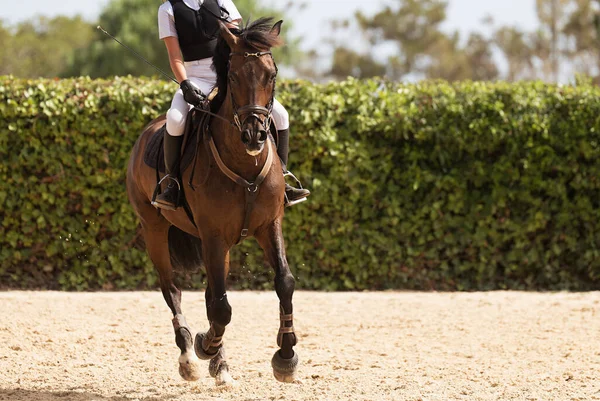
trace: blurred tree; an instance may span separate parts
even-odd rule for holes
[[[484,80],[495,79],[498,75],[498,70],[493,59],[492,50],[492,42],[477,34],[471,34],[466,43],[462,45],[458,33],[445,34],[441,26],[446,19],[447,0],[401,0],[396,10],[387,5],[383,10],[371,17],[358,12],[355,17],[359,32],[369,45],[367,50],[361,54],[345,43],[334,45],[334,56],[330,74],[337,78],[344,78],[349,75],[362,78],[385,74],[389,79],[402,79],[408,75],[451,80],[468,79],[480,79]],[[349,31],[353,26],[348,22],[334,24],[334,28]],[[391,48],[393,54],[386,59],[380,55]]]
[[[331,74],[338,77],[342,77],[353,76],[359,78],[365,78],[384,75],[386,71],[386,66],[374,60],[368,55],[362,55],[350,49],[339,47],[334,50]]]
[[[58,77],[64,69],[64,66],[72,61],[75,54],[89,44],[93,36],[93,28],[79,16],[73,18],[63,17],[50,18],[40,17],[20,23],[12,29],[8,29],[0,24],[0,44],[2,51],[0,55],[0,74],[11,74],[21,77]]]
[[[567,21],[563,28],[562,32],[566,37],[569,45],[564,52],[566,57],[572,60],[575,68],[578,72],[597,77],[600,75],[600,0],[573,0],[575,6],[567,17]]]
[[[533,78],[535,72],[533,63],[534,59],[534,52],[529,42],[529,38],[528,34],[514,27],[508,27],[504,26],[497,29],[494,34],[494,42],[502,52],[506,59],[508,66],[508,72],[506,78],[510,81],[521,79]]]
[[[490,80],[497,79],[499,75],[499,71],[493,56],[493,40],[487,39],[482,35],[478,33],[472,33],[469,38],[466,47],[464,48],[470,71],[470,76],[467,78],[474,80]]]
[[[158,39],[157,12],[159,4],[154,0],[111,0],[104,9],[99,18],[99,24],[110,33],[134,49],[155,65],[168,72],[170,69],[166,50],[164,44]],[[89,75],[94,78],[118,75],[156,75],[156,71],[100,32],[96,31],[94,41],[87,49],[78,53],[76,59],[64,75],[69,76]]]
[[[110,33],[141,54],[151,62],[167,72],[170,70],[166,49],[158,35],[157,11],[160,3],[155,0],[111,0],[100,15],[99,24]],[[155,70],[131,54],[100,32],[97,32],[94,42],[85,51],[79,52],[73,64],[65,73],[66,76],[88,75],[92,77],[106,77],[116,75],[157,75]],[[257,0],[235,0],[236,5],[245,20],[249,15],[281,17],[280,13],[272,9],[261,7]],[[283,49],[279,49],[275,56],[280,64],[290,63],[292,58],[297,56],[298,50],[297,42],[291,41]]]
[[[0,19],[0,49],[2,49],[0,52],[0,75],[7,75],[12,73],[13,64],[13,59],[11,55],[13,51],[12,48],[12,40],[13,38],[11,33],[4,25],[3,21]]]
[[[447,36],[436,42],[432,49],[433,56],[431,60],[431,64],[426,68],[426,75],[428,78],[443,79],[450,81],[471,79],[472,80],[493,80],[497,78],[499,73],[496,65],[493,59],[492,48],[492,42],[486,39],[481,35],[473,32],[469,37],[465,46],[461,48],[459,34],[455,33],[451,36]]]
[[[371,18],[359,12],[355,15],[361,30],[372,46],[391,41],[396,45],[398,55],[394,62],[393,77],[398,78],[411,72],[422,71],[425,67],[422,62],[424,58],[430,54],[436,43],[445,38],[440,26],[446,19],[447,0],[403,0],[397,10],[393,10],[388,6]]]
[[[536,12],[540,23],[540,27],[538,31],[533,37],[534,45],[534,49],[546,76],[550,76],[556,82],[558,81],[560,72],[561,44],[560,37],[566,23],[567,10],[571,4],[571,0],[536,0]]]

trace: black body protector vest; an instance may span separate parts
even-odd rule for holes
[[[217,41],[217,37],[219,30],[218,18],[222,16],[222,10],[218,3],[218,0],[204,0],[199,10],[197,11],[187,6],[183,0],[169,0],[173,9],[176,30],[180,47],[183,55],[184,61],[193,61],[213,57]]]

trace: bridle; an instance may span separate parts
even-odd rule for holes
[[[233,52],[229,54],[228,77],[228,81],[230,98],[233,110],[234,122],[239,131],[242,132],[242,128],[250,118],[255,118],[263,124],[268,135],[271,126],[273,107],[275,95],[276,78],[278,71],[277,66],[273,58],[271,51],[253,53],[247,52],[242,53],[238,52]],[[238,106],[234,98],[232,88],[233,84],[230,73],[230,67],[232,56],[241,56],[245,58],[254,57],[259,58],[266,55],[270,56],[276,69],[275,76],[273,83],[273,88],[270,99],[266,107],[258,105],[248,105],[241,107]],[[260,118],[261,115],[265,117],[264,123]],[[241,116],[245,116],[244,120],[239,117]]]

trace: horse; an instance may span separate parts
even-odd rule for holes
[[[217,74],[218,94],[212,105],[218,105],[206,133],[210,139],[202,139],[208,146],[197,146],[195,156],[199,161],[181,172],[182,182],[187,183],[198,176],[194,191],[186,191],[188,214],[181,207],[174,211],[158,210],[150,204],[156,187],[157,171],[144,163],[144,152],[150,139],[165,123],[164,115],[152,121],[143,131],[134,146],[128,163],[126,183],[129,200],[140,222],[141,232],[150,258],[158,273],[161,291],[172,313],[176,344],[180,348],[179,373],[184,380],[192,381],[200,379],[200,360],[210,360],[209,372],[218,385],[234,384],[225,357],[222,339],[232,316],[232,309],[227,299],[226,281],[229,271],[229,250],[242,239],[252,236],[256,239],[275,273],[274,284],[280,303],[280,326],[277,336],[278,349],[271,360],[274,377],[281,382],[293,382],[298,365],[298,355],[293,348],[298,341],[293,327],[293,311],[292,298],[296,283],[287,262],[282,226],[284,214],[284,179],[282,163],[276,155],[275,143],[269,129],[277,75],[277,68],[270,49],[283,44],[280,35],[282,20],[274,24],[272,18],[261,18],[238,29],[230,30],[222,23],[213,64]],[[207,278],[205,294],[209,330],[194,337],[181,309],[181,292],[174,282],[174,269],[177,264],[189,264],[185,268],[197,268],[201,263],[205,266]]]

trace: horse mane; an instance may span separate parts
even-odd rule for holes
[[[254,21],[250,21],[244,26],[238,29],[230,29],[230,31],[241,39],[243,45],[257,51],[267,51],[274,47],[280,46],[283,42],[280,36],[272,33],[273,21],[273,17],[263,17]],[[214,55],[212,68],[217,73],[217,86],[219,90],[218,94],[213,101],[211,105],[211,112],[217,113],[225,99],[226,92],[227,94],[229,58],[231,50],[226,41],[219,35]]]

